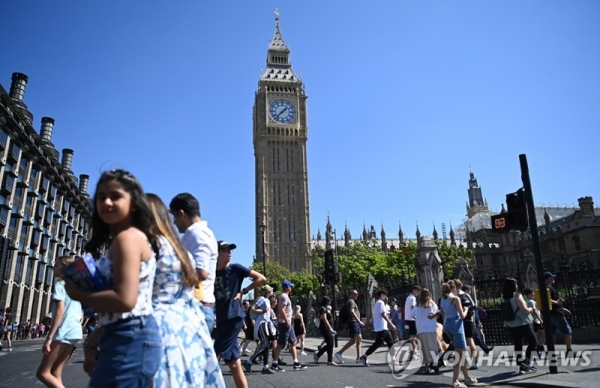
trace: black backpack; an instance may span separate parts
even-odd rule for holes
[[[502,301],[500,307],[501,317],[503,321],[513,321],[516,317],[516,313],[518,309],[518,305],[514,311],[511,304],[511,299],[506,300]]]
[[[339,312],[338,321],[338,325],[345,325],[348,321],[350,317],[350,315],[348,311],[348,307],[346,302],[341,308]]]

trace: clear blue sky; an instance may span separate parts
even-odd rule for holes
[[[219,238],[239,244],[233,259],[249,266],[254,252],[254,161],[252,139],[252,105],[261,67],[265,66],[267,47],[274,33],[274,8],[279,7],[282,34],[291,51],[294,70],[302,74],[308,96],[309,130],[308,152],[311,234],[324,229],[328,214],[339,235],[347,223],[354,237],[359,237],[364,222],[380,231],[382,222],[389,237],[396,235],[400,221],[406,235],[414,236],[417,221],[423,234],[431,234],[434,221],[440,234],[442,222],[456,226],[465,219],[469,170],[473,170],[493,211],[499,210],[505,194],[521,187],[518,154],[527,153],[536,204],[573,206],[579,197],[590,195],[600,204],[598,147],[600,136],[600,1],[269,1],[41,1],[3,0],[0,4],[0,83],[8,90],[12,71],[29,75],[25,99],[39,130],[41,116],[56,118],[53,141],[57,149],[73,148],[75,174],[90,174],[92,191],[101,171],[117,167],[127,168],[143,182],[146,191],[158,193],[167,203],[177,192],[188,191],[200,198],[202,214]]]

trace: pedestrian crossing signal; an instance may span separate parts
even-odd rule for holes
[[[498,233],[506,233],[515,230],[524,231],[528,229],[528,216],[524,190],[522,188],[517,191],[506,195],[506,202],[508,210],[505,212],[491,217],[492,231]]]
[[[507,215],[508,214],[504,213],[502,214],[496,215],[491,217],[492,227],[492,231],[498,233],[505,233],[510,231],[508,224]]]

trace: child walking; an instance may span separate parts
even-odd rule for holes
[[[533,329],[538,341],[537,352],[539,357],[541,357],[543,352],[545,352],[544,346],[545,342],[545,333],[543,324],[543,320],[537,307],[537,304],[535,300],[535,291],[529,288],[525,288],[523,292],[526,297],[526,301],[527,307],[532,308],[533,325]]]
[[[160,247],[154,217],[140,183],[132,174],[123,170],[117,169],[104,172],[100,177],[94,196],[94,212],[92,218],[92,235],[84,250],[96,254],[106,247],[106,251],[97,263],[98,270],[103,276],[110,287],[105,291],[89,292],[77,289],[72,282],[67,281],[66,290],[73,300],[77,300],[99,312],[99,321],[103,329],[99,344],[86,341],[83,346],[100,348],[90,382],[88,387],[148,387],[160,363],[162,352],[162,343],[158,325],[153,315],[152,293],[156,267],[156,253]]]
[[[72,352],[75,350],[77,342],[82,339],[82,328],[80,322],[82,315],[82,308],[80,303],[71,299],[67,294],[65,290],[65,282],[61,279],[63,266],[67,265],[75,260],[75,256],[61,256],[55,260],[54,271],[56,282],[54,286],[53,297],[54,304],[50,331],[42,347],[43,357],[37,371],[36,376],[42,383],[48,387],[63,387],[62,376],[63,369]]]

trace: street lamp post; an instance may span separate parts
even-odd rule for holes
[[[262,251],[263,271],[263,275],[266,276],[266,262],[265,243],[265,232],[267,228],[263,221],[259,226],[262,238]]]

